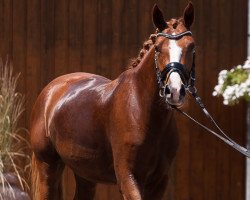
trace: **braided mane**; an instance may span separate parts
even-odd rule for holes
[[[131,63],[130,63],[128,68],[131,69],[136,67],[140,63],[144,56],[150,48],[155,42],[156,38],[156,34],[151,34],[148,40],[146,40],[143,44],[143,48],[141,49],[137,58],[131,59]]]

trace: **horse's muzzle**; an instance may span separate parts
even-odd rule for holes
[[[185,96],[186,94],[186,92],[184,84],[182,84],[181,87],[177,88],[179,87],[172,87],[171,85],[167,85],[165,91],[166,98],[166,102],[170,104],[171,105],[178,106],[178,107],[183,105]]]

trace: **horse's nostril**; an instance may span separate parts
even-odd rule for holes
[[[170,90],[168,86],[166,86],[165,91],[165,95],[170,94]]]
[[[180,96],[183,96],[184,97],[186,93],[185,88],[182,84],[180,91]]]

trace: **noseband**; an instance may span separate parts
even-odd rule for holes
[[[155,63],[157,78],[158,83],[160,88],[160,92],[159,93],[161,97],[163,97],[169,92],[168,89],[167,82],[172,72],[176,72],[180,75],[181,79],[184,84],[186,90],[189,90],[194,88],[195,80],[195,52],[193,52],[193,61],[192,66],[189,72],[188,73],[184,65],[178,62],[171,62],[166,65],[162,71],[161,72],[158,66],[158,56],[160,52],[156,51],[155,52]],[[166,38],[170,40],[178,40],[187,35],[192,35],[192,31],[186,31],[176,35],[172,35],[164,33],[158,33],[155,37],[159,37],[161,36]],[[167,80],[165,85],[164,81]]]

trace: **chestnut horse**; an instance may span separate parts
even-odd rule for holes
[[[37,99],[32,111],[31,124],[31,142],[33,151],[32,168],[33,200],[63,200],[61,184],[63,169],[66,164],[73,170],[76,181],[76,190],[74,199],[93,199],[96,183],[117,183],[124,200],[156,200],[162,198],[168,181],[168,170],[175,156],[178,145],[178,138],[175,121],[170,105],[181,106],[184,101],[186,82],[191,77],[187,72],[191,70],[193,61],[194,41],[190,30],[194,17],[194,8],[190,2],[184,11],[183,17],[166,22],[160,9],[155,5],[153,9],[153,21],[157,30],[144,45],[139,57],[132,63],[130,68],[124,72],[116,79],[112,81],[101,76],[87,73],[72,73],[57,78],[46,86]]]

